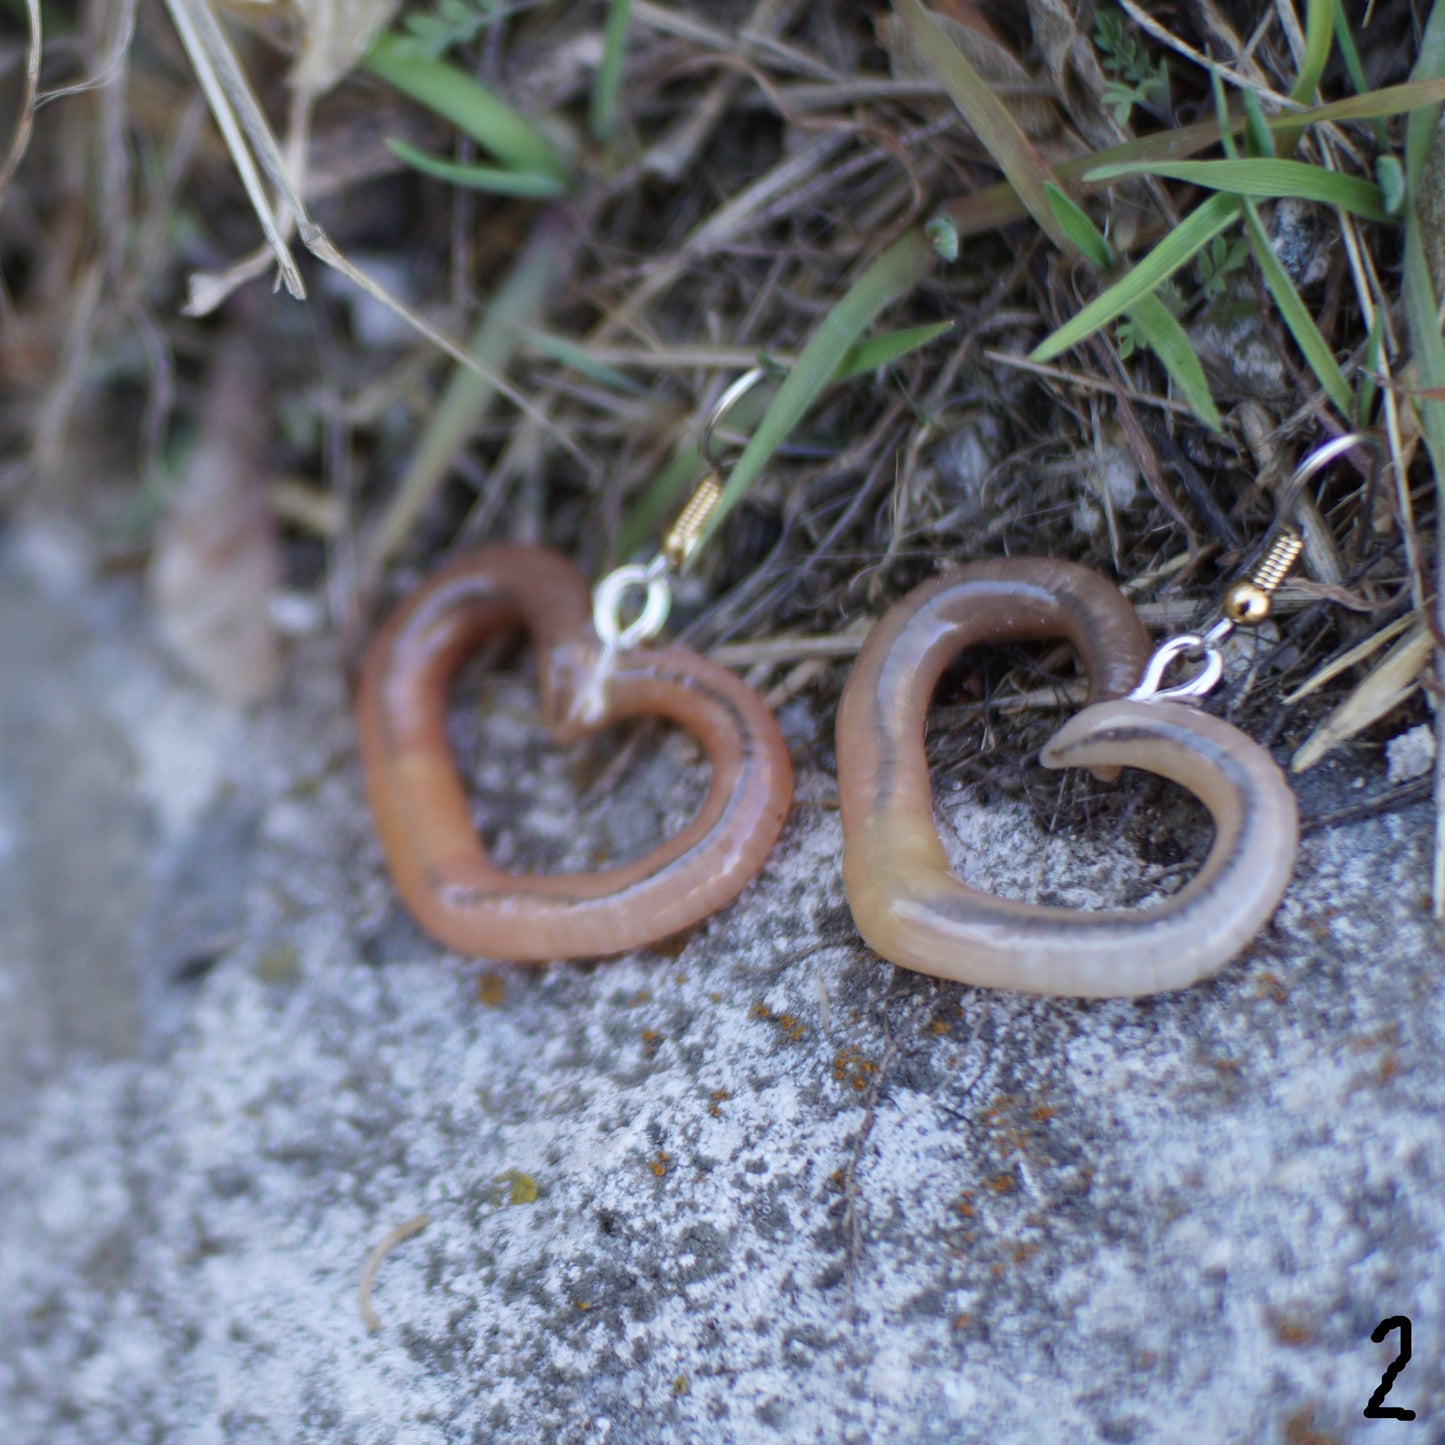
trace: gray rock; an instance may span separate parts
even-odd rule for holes
[[[1422,809],[1310,836],[1281,914],[1242,961],[1188,993],[1140,1002],[1058,1002],[944,986],[879,963],[852,932],[837,870],[839,826],[807,717],[790,707],[802,799],[769,866],[738,902],[666,952],[536,970],[449,959],[409,928],[393,905],[365,811],[339,668],[314,645],[275,711],[248,722],[212,708],[166,672],[131,624],[95,629],[29,670],[56,683],[5,737],[4,798],[70,770],[94,806],[70,809],[76,833],[5,813],[7,910],[17,871],[73,888],[85,851],[109,832],[89,884],[126,897],[114,958],[90,948],[101,915],[53,910],[43,952],[8,920],[0,935],[8,1048],[17,986],[35,1018],[131,969],[128,999],[151,1043],[58,1031],[46,1072],[4,1083],[9,1120],[0,1136],[0,1437],[9,1445],[520,1442],[1378,1440],[1362,1411],[1396,1345],[1368,1339],[1382,1317],[1410,1316],[1416,1353],[1386,1402],[1415,1408],[1428,1439],[1445,1415],[1445,1094],[1441,932],[1426,920],[1428,814]],[[535,745],[520,689],[504,685],[498,726],[462,721],[460,746],[507,795],[506,844],[516,858],[579,862],[633,848],[687,812],[698,764],[685,739],[666,739],[616,786]],[[940,797],[970,875],[1002,892],[1139,899],[1171,879],[1096,833],[1043,835],[1024,808],[959,790]],[[164,923],[177,891],[209,890],[211,966],[179,971]],[[381,1331],[368,1334],[356,1298],[364,1260],[389,1230],[425,1212],[432,1221],[382,1261],[373,1295]],[[12,577],[4,617],[29,605]]]

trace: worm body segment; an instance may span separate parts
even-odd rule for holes
[[[1006,559],[972,564],[916,588],[881,619],[859,655],[840,704],[837,727],[838,774],[844,834],[844,882],[856,924],[875,952],[898,965],[970,985],[1089,997],[1137,996],[1186,986],[1222,968],[1256,934],[1276,908],[1292,870],[1298,829],[1294,797],[1270,756],[1231,725],[1180,704],[1117,700],[1133,687],[1150,653],[1148,637],[1135,612],[1112,584],[1084,567],[1039,559]],[[1089,704],[1063,727],[1042,751],[1045,766],[1088,766],[1103,774],[1131,765],[1169,777],[1200,797],[1213,816],[1217,834],[1205,864],[1191,883],[1164,901],[1141,909],[1085,912],[1002,899],[969,887],[952,875],[934,820],[923,742],[927,710],[940,673],[965,648],[980,641],[1064,636],[1079,650],[1089,677]]]
[[[387,621],[367,653],[356,704],[367,791],[396,890],[421,927],[457,952],[503,960],[533,962],[625,953],[691,926],[732,900],[760,868],[782,828],[792,796],[792,771],[784,741],[763,701],[731,672],[684,648],[670,647],[623,652],[608,677],[601,716],[578,704],[598,651],[587,583],[567,559],[546,549],[494,545],[460,557],[427,581]],[[508,873],[492,863],[478,834],[445,729],[448,694],[459,667],[488,636],[520,626],[529,632],[535,645],[544,725],[558,743],[570,742],[628,716],[657,714],[683,725],[701,741],[711,765],[710,791],[688,826],[634,863],[585,873],[526,875]]]

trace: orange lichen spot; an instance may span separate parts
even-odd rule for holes
[[[954,1318],[953,1323],[953,1329],[957,1331],[962,1331],[967,1329],[973,1324],[973,1316],[968,1313],[961,1313]]]
[[[653,1160],[648,1164],[653,1175],[659,1179],[667,1175],[670,1157],[665,1151],[659,1150]]]
[[[932,1020],[927,1026],[928,1031],[934,1035],[939,1036],[949,1034],[951,1026],[948,1020],[940,1017]]]
[[[583,1300],[574,1300],[575,1306],[579,1311],[586,1312],[592,1308],[591,1303]]]
[[[679,1397],[687,1395],[690,1390],[690,1383],[687,1374],[680,1374],[674,1379],[672,1387],[674,1395]]]
[[[1288,1417],[1284,1423],[1282,1437],[1285,1445],[1340,1445],[1340,1437],[1333,1433],[1316,1429],[1314,1425],[1315,1411],[1313,1405],[1305,1405]]]
[[[840,1082],[850,1083],[854,1090],[860,1091],[866,1088],[868,1078],[876,1072],[878,1067],[875,1062],[862,1058],[855,1048],[846,1047],[838,1052],[833,1061],[833,1077]]]
[[[693,934],[694,929],[687,929],[669,936],[650,945],[652,950],[669,959],[676,959],[683,953]]]
[[[960,1214],[963,1218],[970,1219],[974,1218],[976,1213],[975,1207],[971,1202],[966,1199],[960,1199],[953,1206],[956,1212]]]
[[[1046,1122],[1054,1117],[1057,1111],[1053,1106],[1043,1105],[1037,1105],[1031,1112],[1031,1118],[1037,1122]]]
[[[1288,991],[1276,975],[1267,971],[1261,974],[1256,981],[1256,992],[1258,996],[1267,997],[1277,1003],[1286,1002],[1289,996]]]
[[[757,1019],[764,1020],[770,1020],[773,1016],[770,1008],[762,1000],[756,1001],[750,1010],[750,1016]]]
[[[484,973],[478,982],[477,995],[479,1002],[485,1006],[494,1008],[503,1005],[506,993],[505,981],[499,976],[492,973]]]
[[[987,1181],[987,1187],[995,1193],[1006,1193],[1012,1191],[1016,1186],[1017,1181],[1014,1175],[1008,1172],[1003,1172],[994,1176]]]
[[[721,1117],[720,1103],[733,1099],[731,1092],[725,1087],[720,1087],[712,1091],[709,1112],[713,1117]]]
[[[643,1005],[650,1001],[653,996],[651,990],[643,989],[636,994],[633,998],[629,1000],[626,1006],[630,1008],[635,1008]]]
[[[1315,1341],[1315,1330],[1306,1321],[1289,1317],[1276,1317],[1271,1320],[1273,1332],[1277,1340],[1284,1345],[1296,1348],[1307,1346]]]

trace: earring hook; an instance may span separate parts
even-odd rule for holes
[[[751,369],[738,378],[726,388],[719,398],[703,430],[699,449],[706,463],[714,470],[721,470],[722,460],[713,451],[714,433],[742,398],[767,376],[780,374],[781,369],[770,362]]]
[[[1312,450],[1300,461],[1283,489],[1278,510],[1281,518],[1288,519],[1295,510],[1299,497],[1307,483],[1336,461],[1358,447],[1367,446],[1382,454],[1384,449],[1380,440],[1375,434],[1366,432],[1351,432],[1334,437]]]

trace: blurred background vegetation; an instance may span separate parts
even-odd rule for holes
[[[701,427],[727,384],[761,361],[772,376],[730,416],[717,530],[679,590],[678,625],[780,701],[807,692],[829,707],[871,616],[944,560],[1010,552],[1075,558],[1114,575],[1157,628],[1179,631],[1207,619],[1222,587],[1282,519],[1303,528],[1306,562],[1232,675],[1224,710],[1302,769],[1330,756],[1371,779],[1364,800],[1305,809],[1315,822],[1445,796],[1433,709],[1441,682],[1439,475],[1445,475],[1445,232],[1436,127],[1445,86],[1445,8],[1423,0],[1245,0],[818,3],[304,0],[211,7],[205,0],[0,1],[0,517],[63,517],[102,569],[144,577],[159,634],[212,688],[245,703],[277,688],[287,633],[333,629],[353,662],[379,609],[455,547],[490,537],[549,543],[592,573],[657,545],[659,529],[698,475]],[[1049,699],[1040,656],[1011,653],[941,698],[951,719]],[[1302,454],[1349,429],[1372,437],[1297,493],[1287,483]],[[978,729],[935,740],[941,770],[989,775]]]

